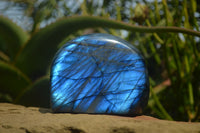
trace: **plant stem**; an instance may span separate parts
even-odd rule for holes
[[[174,120],[172,118],[167,112],[160,102],[158,98],[154,93],[152,87],[150,87],[150,90],[153,98],[156,104],[167,120]]]
[[[152,32],[159,33],[171,32],[178,33],[182,33],[195,36],[199,36],[200,38],[200,32],[189,29],[172,26],[155,26],[157,27],[150,26],[152,27],[144,26],[139,26],[133,25],[119,21],[103,18],[95,16],[72,16],[74,17],[69,17],[65,19],[61,19],[59,23],[63,23],[60,26],[73,24],[75,26],[80,27],[80,29],[91,27],[105,27],[117,29],[124,29],[130,31],[139,32],[154,33]],[[51,26],[55,24],[50,25]],[[71,28],[73,28],[72,26]]]

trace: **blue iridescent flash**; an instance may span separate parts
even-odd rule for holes
[[[137,49],[127,42],[117,37],[107,34],[96,33],[98,34],[92,34],[81,36],[67,43],[59,50],[55,56],[52,64],[51,73],[51,104],[53,112],[87,113],[100,114],[135,115],[140,113],[147,104],[149,96],[149,87],[147,71],[143,57],[140,54]]]

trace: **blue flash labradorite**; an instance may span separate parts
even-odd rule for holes
[[[57,52],[54,58],[51,69],[51,104],[53,112],[87,113],[98,114],[107,114],[130,115],[136,115],[140,113],[147,104],[149,96],[149,88],[148,77],[144,59],[143,58],[136,48],[127,42],[117,37],[107,34],[98,34],[83,35],[68,42]]]

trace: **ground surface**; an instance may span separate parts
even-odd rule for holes
[[[45,132],[52,133],[110,133],[200,133],[200,123],[175,122],[162,120],[147,116],[129,117],[116,116],[106,115],[100,115],[78,114],[67,114],[69,113],[61,114],[55,114],[51,113],[49,109],[38,108],[34,107],[27,107],[5,103],[0,103],[0,133],[47,133]]]

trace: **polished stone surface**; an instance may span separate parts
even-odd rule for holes
[[[117,37],[107,34],[102,34],[92,34],[81,36],[65,44],[56,54],[53,61],[51,71],[51,104],[53,112],[87,113],[102,114],[134,115],[140,113],[147,103],[149,95],[149,88],[147,71],[143,57],[139,53],[137,49],[127,42]]]

